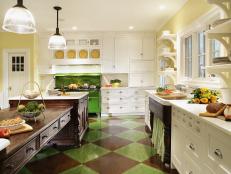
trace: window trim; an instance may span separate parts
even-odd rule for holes
[[[214,8],[204,15],[200,17],[196,20],[190,25],[183,30],[177,33],[177,38],[180,41],[177,48],[179,53],[177,56],[178,65],[178,73],[177,77],[178,79],[178,83],[182,83],[190,85],[193,84],[198,84],[199,86],[203,86],[203,84],[207,86],[211,84],[212,86],[215,85],[215,86],[219,84],[217,77],[213,79],[207,76],[206,74],[206,78],[199,78],[199,73],[198,69],[199,65],[198,58],[198,38],[197,36],[198,32],[205,31],[208,29],[208,25],[212,23],[215,19],[220,19],[221,15],[222,15],[220,10],[216,7],[214,7]],[[193,41],[192,49],[193,53],[192,70],[192,78],[185,77],[185,46],[184,39],[188,37],[188,36],[192,35],[192,43]],[[206,49],[205,52],[206,56],[205,61],[205,66],[210,65],[212,61],[209,57],[211,56],[211,51],[210,53],[211,47],[210,40],[208,40],[207,36],[205,36],[206,41],[205,45]],[[205,24],[203,25],[200,24]]]

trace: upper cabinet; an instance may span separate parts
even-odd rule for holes
[[[129,73],[129,51],[128,47],[129,43],[129,39],[128,38],[124,38],[123,37],[119,38],[116,38],[115,41],[115,68],[117,73]]]

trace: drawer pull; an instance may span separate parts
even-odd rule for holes
[[[61,120],[61,123],[65,123],[67,121],[65,120]]]
[[[54,129],[52,130],[58,129],[58,127],[56,126],[52,128]]]
[[[214,152],[214,153],[219,159],[223,159],[223,157],[222,153],[220,149],[216,149]]]
[[[109,94],[111,92],[108,91],[105,93]]]
[[[193,174],[193,172],[191,171],[187,174]]]
[[[107,100],[110,100],[108,97]]]
[[[45,136],[42,136],[42,140],[46,139],[47,138],[49,137],[47,135],[43,135]]]
[[[190,149],[194,151],[195,151],[195,148],[193,144],[191,143],[189,146]]]
[[[120,100],[123,100],[123,98],[120,98]]]
[[[182,119],[185,124],[186,120],[184,119]]]
[[[107,109],[110,109],[110,107],[107,107]]]
[[[34,149],[33,147],[30,147],[26,149],[26,152],[27,154],[35,150]]]
[[[120,94],[124,92],[122,91],[119,92]]]
[[[121,110],[123,107],[120,107]]]
[[[200,128],[197,127],[196,130],[199,134],[200,132]]]
[[[189,123],[189,127],[192,127],[192,125],[193,124]]]

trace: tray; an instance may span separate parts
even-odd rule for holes
[[[187,96],[185,94],[179,93],[173,93],[166,95],[161,95],[157,93],[155,94],[157,95],[163,99],[170,100],[174,100],[185,99]]]

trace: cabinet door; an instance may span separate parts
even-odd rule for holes
[[[152,37],[147,37],[143,38],[143,57],[142,55],[143,60],[154,60],[154,49],[155,51],[154,38]]]
[[[101,67],[102,73],[115,73],[115,63],[114,59],[110,59],[106,60],[103,60],[101,63]]]
[[[141,60],[142,58],[143,53],[142,52],[142,39],[136,38],[138,39],[132,39],[129,41],[130,55],[130,59],[135,60]]]
[[[115,66],[116,72],[121,73],[128,73],[129,71],[129,48],[128,50],[129,40],[126,38],[116,38],[115,41]]]
[[[144,73],[146,74],[142,74],[142,78],[141,82],[142,86],[146,87],[153,86],[154,86],[154,74],[150,73]]]
[[[130,68],[130,72],[133,73],[141,73],[154,72],[154,61],[135,61],[131,62]]]
[[[142,83],[142,74],[130,74],[129,81],[129,86],[134,87],[141,87],[142,85],[141,81]]]

